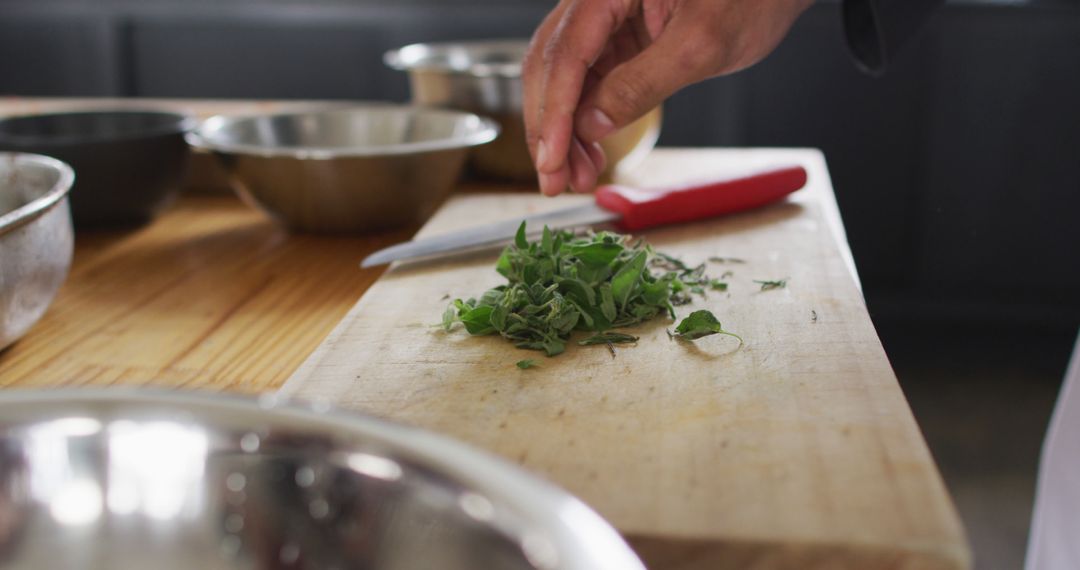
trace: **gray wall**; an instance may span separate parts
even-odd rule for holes
[[[668,101],[661,145],[812,146],[824,148],[872,312],[878,320],[957,320],[1003,326],[1022,324],[1073,326],[1080,321],[1080,147],[1080,9],[1078,2],[965,2],[948,5],[880,80],[864,76],[853,68],[844,45],[836,1],[815,4],[773,56],[749,71],[688,88]],[[527,36],[551,4],[535,0],[444,1],[292,0],[0,0],[0,94],[182,97],[406,99],[405,78],[380,63],[383,50],[416,41]]]

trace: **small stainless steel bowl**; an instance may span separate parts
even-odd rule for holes
[[[181,189],[190,151],[184,140],[184,134],[195,125],[193,119],[183,114],[163,111],[135,110],[88,110],[82,111],[0,118],[0,150],[44,154],[64,161],[74,169],[79,178],[70,198],[73,221],[78,228],[145,224],[171,203]]]
[[[469,147],[489,142],[499,133],[495,122],[468,113],[389,105],[369,105],[352,108],[284,114],[236,117],[218,116],[209,119],[187,137],[191,145],[214,152],[228,171],[235,190],[244,198],[292,229],[321,232],[359,232],[386,229],[426,219],[442,201],[460,175]]]
[[[535,178],[535,172],[526,143],[523,116],[523,88],[521,78],[521,66],[528,47],[528,40],[491,40],[471,42],[414,44],[385,53],[384,62],[391,68],[409,72],[412,102],[422,105],[460,109],[492,117],[499,123],[502,133],[492,144],[474,149],[471,158],[473,169],[480,175],[492,178],[532,182]],[[659,135],[661,120],[661,108],[657,107],[638,120],[600,141],[609,162],[603,176],[609,179],[618,168],[632,168],[654,147]]]
[[[66,277],[71,263],[73,248],[73,228],[68,203],[68,194],[74,181],[74,173],[68,165],[55,159],[38,155],[15,153],[0,153],[0,351],[17,340],[44,314]]]
[[[645,569],[616,531],[580,501],[508,463],[441,436],[364,416],[332,412],[325,406],[302,407],[265,396],[256,400],[234,396],[127,389],[0,393],[0,559],[8,569],[77,568],[88,570],[270,569],[457,570],[641,570]]]

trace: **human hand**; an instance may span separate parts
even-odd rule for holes
[[[539,175],[540,190],[547,195],[558,195],[568,187],[581,193],[592,190],[606,160],[597,141],[650,111],[678,89],[704,79],[737,71],[757,63],[773,50],[812,0],[562,0],[535,32],[523,65],[524,113],[528,145]]]

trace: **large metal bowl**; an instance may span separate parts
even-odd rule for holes
[[[535,178],[535,170],[527,147],[522,113],[523,97],[521,65],[529,43],[525,40],[491,40],[471,42],[420,44],[409,45],[386,53],[383,60],[389,67],[408,72],[413,103],[437,107],[461,109],[492,117],[499,123],[502,132],[494,143],[474,149],[471,157],[473,169],[480,175],[492,178],[532,182]],[[654,146],[659,136],[661,121],[661,107],[657,107],[638,120],[604,139],[601,143],[608,160],[602,178],[609,178],[619,169],[633,168]]]
[[[67,165],[50,157],[27,154],[0,153],[0,351],[23,335],[46,311],[66,277],[71,263],[73,248],[73,231],[67,196],[74,180],[73,170]]]
[[[67,162],[78,174],[78,182],[70,197],[73,221],[77,227],[136,225],[147,222],[171,203],[180,192],[190,153],[183,136],[194,124],[194,120],[181,113],[143,110],[91,110],[0,118],[0,150],[44,154]]]
[[[441,436],[363,416],[331,412],[326,406],[300,407],[265,396],[256,400],[232,396],[178,392],[61,390],[45,392],[7,392],[0,395],[0,562],[7,569],[78,568],[85,570],[259,569],[466,570],[644,570],[627,545],[607,523],[577,499],[505,462]]]
[[[386,105],[371,105],[359,107],[299,113],[239,117],[219,116],[208,119],[188,137],[189,143],[217,154],[230,176],[234,189],[244,198],[292,229],[321,232],[358,232],[380,230],[424,220],[441,203],[460,175],[469,147],[489,142],[499,133],[496,123],[469,113]]]

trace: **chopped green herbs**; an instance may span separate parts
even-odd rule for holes
[[[458,315],[457,305],[452,303],[447,307],[442,316],[442,325],[443,329],[449,332],[451,329],[453,324],[456,320]]]
[[[530,359],[524,359],[526,360],[521,360],[516,363],[516,365],[518,368],[523,370],[533,368],[538,366],[534,360]]]
[[[578,342],[578,344],[583,346],[605,344],[610,344],[633,343],[638,341],[639,337],[623,333],[615,332],[596,333],[595,334]]]
[[[699,310],[693,312],[679,323],[675,330],[675,337],[685,340],[694,340],[715,334],[722,334],[732,336],[736,338],[742,343],[743,339],[736,334],[723,330],[722,325],[710,311],[704,310]]]
[[[754,282],[761,285],[761,291],[765,291],[774,289],[785,288],[787,284],[787,279],[773,280],[754,280]]]
[[[659,252],[654,252],[654,256],[649,264],[655,267],[672,271],[687,272],[693,270],[680,260],[669,255]]]
[[[553,231],[545,227],[539,240],[530,242],[522,222],[512,244],[505,249],[496,264],[496,270],[508,281],[485,292],[478,298],[454,299],[443,314],[442,325],[448,332],[459,321],[471,335],[499,334],[520,348],[542,351],[550,357],[564,352],[574,330],[594,333],[576,343],[583,346],[604,345],[614,354],[614,344],[636,343],[639,337],[613,330],[631,326],[661,315],[676,319],[674,306],[691,303],[691,292],[704,297],[707,288],[724,291],[728,284],[705,275],[705,264],[691,266],[676,258],[655,251],[641,240],[631,242],[628,237],[609,232],[592,233],[580,237],[569,231]],[[699,338],[705,329],[694,329],[678,335],[686,339]],[[532,367],[531,360],[517,362],[520,368]],[[720,329],[706,334],[732,334]]]
[[[708,260],[715,263],[727,263],[742,264],[747,262],[744,259],[729,257],[712,256],[708,258]]]

